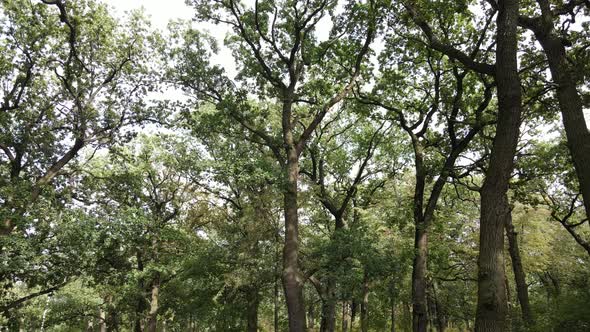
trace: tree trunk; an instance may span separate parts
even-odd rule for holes
[[[439,332],[444,332],[447,327],[447,317],[445,311],[445,309],[441,303],[438,296],[437,284],[434,280],[431,284],[432,294],[436,323],[437,328]]]
[[[157,332],[157,319],[159,307],[159,301],[160,279],[159,274],[157,274],[152,284],[151,296],[150,309],[148,317],[148,332]]]
[[[496,77],[498,96],[498,118],[496,132],[491,152],[490,162],[481,192],[480,241],[480,249],[478,261],[478,297],[475,330],[479,332],[504,332],[507,328],[507,305],[504,262],[504,228],[510,215],[510,209],[507,194],[509,178],[513,169],[513,161],[518,140],[519,129],[521,114],[521,94],[517,63],[517,22],[519,6],[518,0],[501,0],[498,2],[499,10],[497,20]]]
[[[395,304],[395,298],[393,297],[392,296],[391,301],[390,317],[391,325],[390,332],[396,332],[395,323],[396,325],[396,321]]]
[[[433,295],[429,293],[427,295],[428,323],[428,327],[427,330],[430,332],[435,332],[436,326],[437,326],[436,322],[437,314],[436,308]]]
[[[417,222],[415,232],[415,243],[414,241],[415,254],[413,262],[412,283],[412,295],[413,303],[412,324],[414,332],[426,332],[428,319],[427,310],[427,305],[426,292],[427,288],[426,275],[427,271],[428,239],[424,223],[420,222]]]
[[[247,306],[247,332],[258,332],[258,310],[260,301],[258,291],[253,288],[248,291],[247,296],[248,296],[247,301],[248,305]]]
[[[298,257],[298,193],[298,176],[299,172],[297,151],[293,143],[292,132],[288,131],[285,135],[285,141],[288,142],[287,154],[286,177],[286,182],[283,195],[284,195],[285,235],[285,242],[283,252],[283,284],[287,305],[290,332],[304,332],[306,329],[305,308],[303,296],[303,282],[299,266]]]
[[[543,11],[544,18],[531,27],[542,47],[547,57],[552,78],[556,86],[556,93],[570,152],[572,157],[579,183],[587,216],[590,216],[590,133],[585,120],[581,98],[576,86],[576,76],[575,69],[569,63],[566,56],[566,50],[561,37],[555,31],[552,14],[548,11]]]
[[[335,332],[336,310],[336,297],[335,292],[336,284],[335,280],[332,276],[328,276],[328,280],[326,282],[326,287],[324,295],[322,299],[322,314],[320,326],[320,332]]]
[[[360,318],[361,332],[368,332],[369,324],[368,316],[369,296],[369,282],[367,274],[365,270],[363,281],[362,292],[361,313]]]
[[[335,332],[335,316],[336,306],[335,299],[331,300],[327,300],[322,303],[322,314],[320,326],[320,332]]]
[[[413,218],[415,229],[414,252],[412,276],[412,326],[413,332],[426,332],[428,324],[427,289],[426,275],[427,271],[428,240],[427,225],[424,214],[424,197],[427,173],[424,164],[424,156],[423,147],[415,135],[411,135],[414,152],[415,166],[415,184],[413,202]]]
[[[523,321],[529,327],[534,325],[534,321],[530,307],[528,292],[528,287],[526,283],[526,275],[523,268],[518,243],[517,234],[512,223],[512,218],[510,217],[506,226],[506,232],[509,244],[509,251],[512,263],[513,272],[514,272],[517,294],[521,309]]]
[[[102,332],[107,332],[107,315],[105,310],[101,307],[99,310],[99,316],[100,320],[99,325],[99,331]]]
[[[356,319],[358,308],[358,304],[356,300],[356,299],[352,298],[354,299],[351,302],[350,312],[351,320],[350,318],[351,324],[351,330],[354,325]]]

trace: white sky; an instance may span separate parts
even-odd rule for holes
[[[125,12],[143,7],[146,13],[149,17],[154,27],[162,31],[166,30],[167,24],[170,20],[183,19],[190,20],[194,14],[194,9],[186,5],[184,0],[101,0],[116,9],[116,16],[123,16]],[[223,46],[223,40],[228,30],[222,25],[216,26],[208,24],[204,26],[204,29],[217,39],[221,51],[210,60],[215,64],[223,66],[230,77],[234,77],[236,73],[235,62],[229,50]],[[319,25],[317,30],[320,39],[327,38],[330,28],[331,23],[323,21]],[[585,108],[586,123],[590,125],[590,110]]]
[[[181,19],[188,20],[193,18],[195,10],[190,6],[186,5],[185,0],[100,0],[115,9],[115,16],[122,17],[126,12],[137,9],[143,8],[151,22],[153,27],[166,32],[168,21],[173,20]],[[227,26],[200,23],[200,29],[206,31],[217,39],[220,50],[211,60],[212,63],[223,66],[230,77],[234,77],[237,73],[235,62],[230,50],[224,46],[223,42],[228,30]],[[319,40],[326,40],[328,39],[332,24],[328,16],[325,16],[318,24],[316,31]],[[245,0],[246,6],[253,6],[254,0]]]
[[[174,19],[191,19],[194,12],[192,8],[186,5],[184,0],[168,0],[164,1],[158,0],[102,0],[103,2],[108,4],[114,8],[117,12],[117,16],[121,16],[127,11],[137,9],[144,7],[146,13],[150,16],[152,24],[159,29],[164,30],[169,20]]]
[[[179,20],[177,19],[190,20],[194,17],[195,9],[185,4],[185,0],[100,0],[110,6],[116,11],[114,16],[120,17],[124,16],[126,12],[138,9],[143,8],[151,22],[153,27],[163,32],[167,31],[167,25],[170,20]],[[219,53],[212,56],[211,63],[223,66],[230,77],[234,77],[237,73],[235,62],[231,54],[231,51],[223,46],[223,41],[228,31],[227,27],[222,25],[202,24],[204,26],[200,29],[207,31],[216,38],[220,49]]]

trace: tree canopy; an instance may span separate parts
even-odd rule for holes
[[[585,116],[590,108],[590,3],[586,0],[389,1],[385,0],[186,0],[193,19],[170,21],[166,29],[157,30],[142,9],[117,15],[114,8],[98,0],[2,0],[0,10],[0,331],[342,331],[480,331],[590,331],[590,129]],[[218,63],[219,52],[230,52],[233,64]]]

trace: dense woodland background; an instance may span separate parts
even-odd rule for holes
[[[583,114],[590,106],[590,2],[586,0],[389,1],[283,0],[191,0],[195,20],[171,22],[167,31],[157,31],[140,10],[117,18],[110,7],[92,0],[1,0],[0,9],[0,331],[12,331],[590,331],[590,133]],[[232,77],[215,61],[219,34],[228,31],[223,45],[233,53],[238,74]]]

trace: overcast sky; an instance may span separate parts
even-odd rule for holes
[[[192,8],[186,5],[184,0],[168,0],[164,1],[160,0],[101,0],[116,9],[118,16],[123,15],[125,11],[129,11],[134,9],[138,9],[143,6],[146,12],[150,16],[152,24],[159,29],[165,29],[169,20],[182,18],[183,19],[190,19],[195,11]]]
[[[111,6],[117,11],[116,16],[122,16],[127,11],[143,7],[155,28],[165,31],[167,24],[170,20],[181,19],[191,19],[194,13],[194,9],[186,5],[184,0],[101,0]],[[234,61],[230,51],[227,48],[221,47],[220,52],[211,59],[214,64],[218,64],[223,66],[228,74],[233,77],[236,73]],[[203,27],[218,40],[219,45],[223,47],[223,40],[228,30],[225,27],[208,25]],[[320,22],[317,30],[320,39],[327,38],[330,28],[330,22]],[[585,112],[587,124],[590,124],[590,110],[586,109]]]
[[[191,7],[186,5],[184,0],[100,0],[115,9],[115,16],[122,17],[126,12],[137,9],[143,8],[151,22],[153,27],[166,32],[168,21],[173,20],[181,19],[188,20],[193,18],[195,10]],[[217,26],[210,24],[201,24],[201,28],[216,38],[220,47],[220,52],[212,57],[211,62],[223,66],[230,77],[234,77],[236,73],[236,68],[234,60],[229,49],[223,47],[223,42],[228,30],[226,27],[221,25]]]

